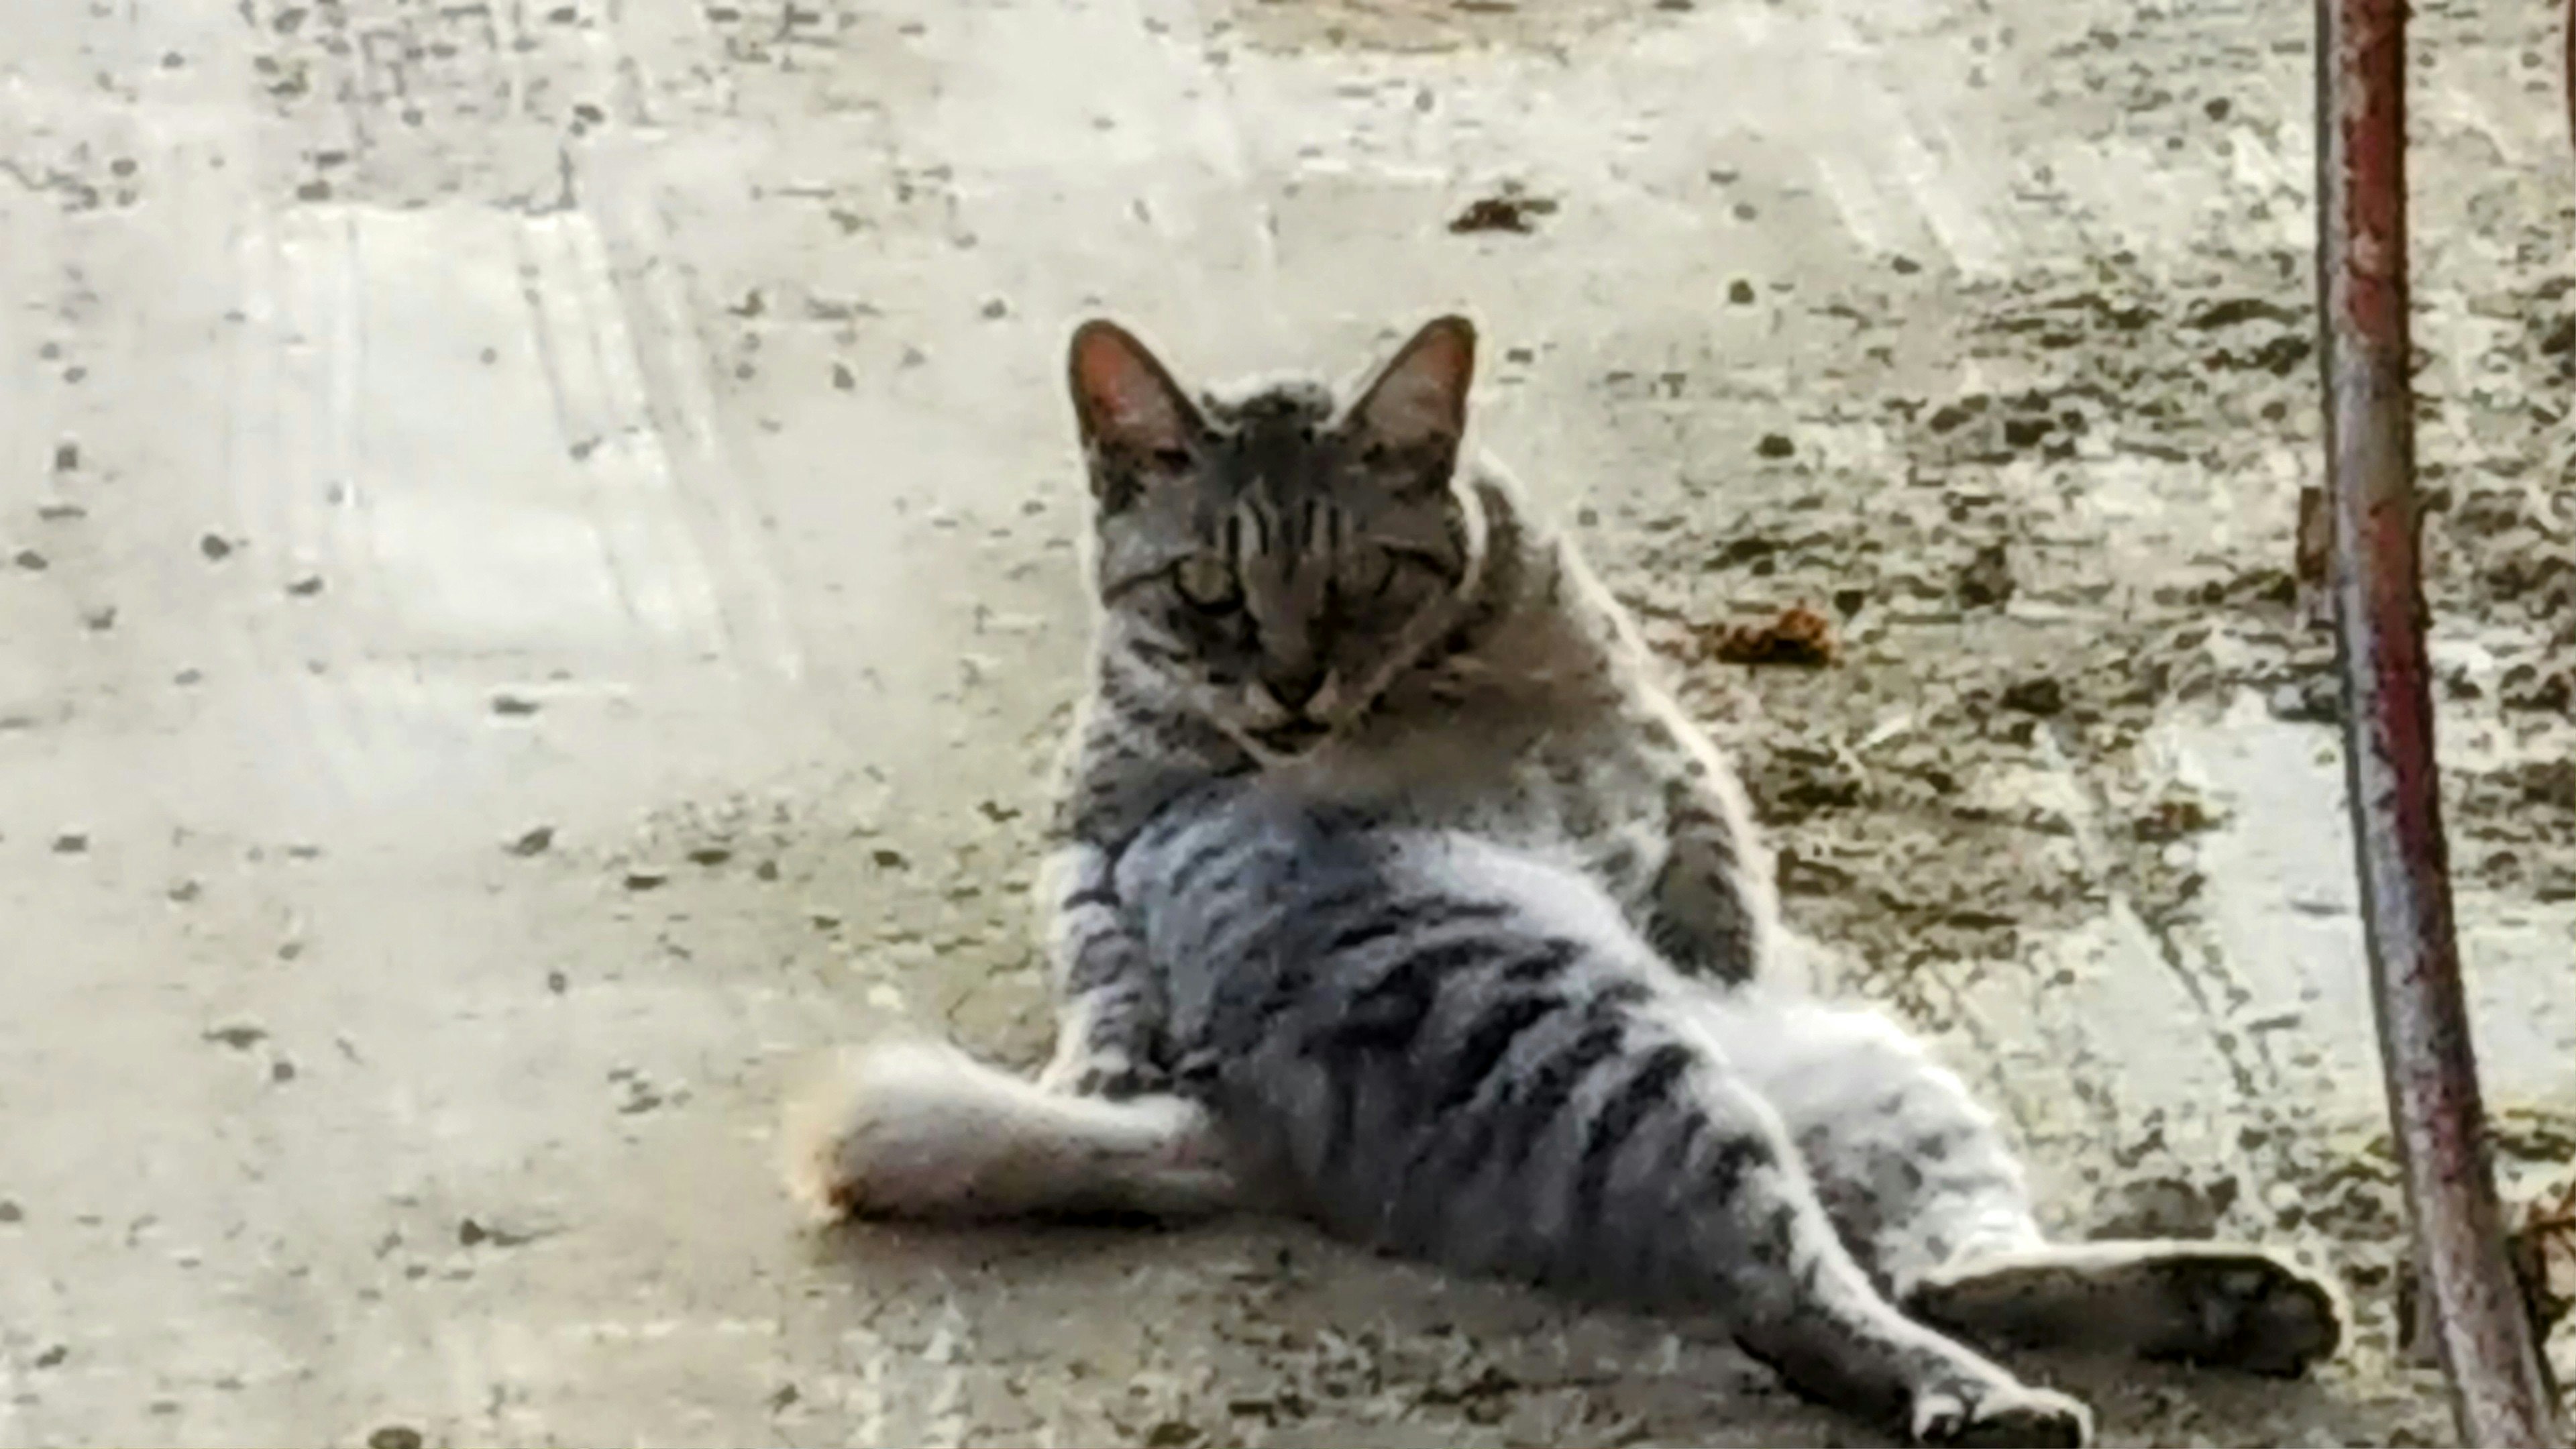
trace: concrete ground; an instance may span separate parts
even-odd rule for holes
[[[2344,1360],[2295,1389],[2095,1365],[2035,1366],[2096,1399],[2111,1443],[2443,1442],[2438,1380],[2392,1359],[2388,1311],[2401,1228],[2379,1117],[2325,662],[2289,600],[2293,499],[2315,468],[2307,10],[2238,0],[691,0],[68,0],[10,6],[0,58],[0,1443],[1560,1444],[1865,1442],[1722,1347],[1368,1260],[1281,1224],[1159,1233],[807,1233],[777,1191],[770,1134],[780,1087],[813,1049],[906,1018],[1029,1062],[1047,1033],[1022,891],[1086,627],[1071,543],[1083,523],[1059,350],[1080,315],[1117,314],[1195,375],[1295,364],[1344,372],[1434,310],[1463,306],[1484,323],[1483,439],[1570,521],[1745,762],[1799,924],[1837,948],[1844,982],[1924,1026],[2019,1122],[2066,1231],[2229,1232],[2298,1243],[2350,1283],[2363,1324]],[[2576,1147],[2576,778],[2570,167],[2549,10],[2428,0],[2416,70],[2424,426],[2454,853],[2502,1156],[2522,1200]],[[1803,600],[1832,615],[1844,650],[1830,669],[1745,672],[1709,658],[1716,629]]]

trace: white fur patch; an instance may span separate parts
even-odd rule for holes
[[[1194,1103],[1171,1095],[1112,1101],[1054,1093],[939,1042],[896,1039],[845,1051],[813,1085],[789,1098],[783,1135],[787,1186],[796,1199],[823,1221],[859,1216],[961,1221],[1100,1211],[1182,1214],[1220,1210],[1235,1197],[1209,1116]]]

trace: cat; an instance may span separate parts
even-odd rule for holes
[[[1113,1210],[1178,1216],[1258,1205],[1302,1214],[1348,1240],[1466,1272],[1504,1276],[1630,1307],[1711,1316],[1802,1393],[1903,1428],[1917,1443],[2084,1444],[2092,1421],[2079,1401],[2024,1383],[1969,1344],[2039,1341],[2294,1374],[2340,1342],[2342,1308],[2332,1290],[2261,1250],[2216,1244],[2047,1244],[1999,1124],[1915,1042],[1882,1017],[1801,998],[1768,983],[1726,986],[1678,973],[1579,867],[1458,831],[1394,825],[1252,774],[1178,796],[1136,835],[1113,873],[1167,1011],[1173,1089],[1114,1100],[1054,1092],[940,1044],[895,1041],[858,1054],[790,1132],[792,1186],[818,1212],[965,1220]]]
[[[1134,865],[1140,833],[1193,792],[1258,783],[1264,795],[1386,832],[1398,854],[1449,851],[1552,862],[1551,899],[1581,896],[1606,910],[1579,954],[1646,993],[1622,1011],[1716,1053],[1681,1072],[1724,1100],[1705,1112],[1771,1153],[1771,1202],[1816,1199],[1877,1276],[1849,1321],[1887,1332],[1888,1292],[1926,1321],[1959,1323],[1998,1340],[2124,1347],[2290,1373],[2340,1340],[2332,1292],[2258,1250],[2184,1245],[2051,1246],[2037,1238],[2009,1151],[1981,1111],[1897,1029],[1877,1017],[1763,1003],[1785,941],[1739,785],[1660,683],[1633,626],[1567,542],[1536,519],[1498,469],[1461,459],[1475,332],[1463,318],[1443,317],[1419,329],[1345,404],[1313,381],[1275,382],[1192,400],[1139,340],[1107,321],[1076,330],[1067,369],[1095,503],[1089,557],[1099,614],[1091,691],[1077,729],[1042,892],[1060,1011],[1058,1048],[1035,1084],[990,1071],[946,1047],[894,1043],[856,1057],[789,1129],[802,1195],[825,1209],[959,1217],[1099,1210],[1178,1214],[1280,1200],[1246,1188],[1202,1096],[1174,1088],[1186,1035],[1149,937],[1171,894]],[[1992,1209],[2004,1227],[1971,1241],[1951,1218]],[[1990,1191],[1942,1191],[1963,1162],[1996,1184]],[[1804,1263],[1834,1244],[1807,1231]],[[2069,1422],[2049,1407],[2040,1439]]]
[[[1116,1095],[1154,1089],[1169,1073],[1150,990],[1110,879],[1123,844],[1165,798],[1208,778],[1259,770],[1396,819],[1466,828],[1502,842],[1580,849],[1585,866],[1664,956],[1685,972],[1727,982],[1753,978],[1778,949],[1768,862],[1758,857],[1741,788],[1721,755],[1675,704],[1629,618],[1566,540],[1538,519],[1501,470],[1462,451],[1477,335],[1466,318],[1446,315],[1418,329],[1344,404],[1313,379],[1269,381],[1193,399],[1139,339],[1105,319],[1083,324],[1069,346],[1068,379],[1094,503],[1088,558],[1098,613],[1089,692],[1075,731],[1040,890],[1059,1005],[1059,1045],[1042,1079],[1080,1092]]]

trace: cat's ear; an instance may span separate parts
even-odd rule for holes
[[[1095,318],[1076,329],[1069,347],[1068,376],[1082,441],[1098,463],[1117,463],[1125,469],[1154,464],[1176,469],[1185,462],[1191,444],[1204,430],[1196,408],[1170,374],[1140,341],[1115,323]],[[1095,465],[1095,487],[1105,485]]]
[[[1367,451],[1435,471],[1444,485],[1455,460],[1465,428],[1467,395],[1472,381],[1476,335],[1472,323],[1455,315],[1437,318],[1417,331],[1370,381],[1347,413],[1344,427]]]

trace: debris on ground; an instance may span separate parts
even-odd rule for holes
[[[1507,183],[1495,193],[1473,200],[1448,223],[1448,230],[1456,235],[1489,232],[1529,233],[1534,230],[1536,218],[1552,214],[1559,208],[1553,199],[1528,194],[1515,184]]]
[[[1801,603],[1785,609],[1764,623],[1719,626],[1704,635],[1706,657],[1716,662],[1752,666],[1822,667],[1833,663],[1839,654],[1830,623],[1823,615]]]

